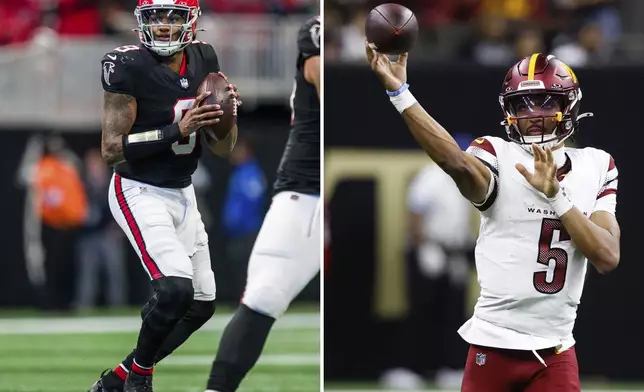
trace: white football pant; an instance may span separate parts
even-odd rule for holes
[[[266,215],[252,251],[249,262],[246,288],[241,302],[256,312],[276,318],[280,317],[286,310],[290,303],[314,277],[320,269],[320,197],[287,191],[274,196],[269,210]]]
[[[117,174],[112,177],[108,198],[111,211],[116,221],[125,233],[141,260],[145,270],[152,280],[167,276],[181,277],[192,279],[195,293],[194,298],[201,301],[211,301],[215,299],[216,293],[215,279],[213,274],[208,246],[208,237],[197,206],[193,185],[181,189],[163,188],[124,178]]]

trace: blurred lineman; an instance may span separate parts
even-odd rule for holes
[[[197,96],[198,87],[209,73],[220,71],[218,57],[211,45],[196,40],[197,20],[201,13],[198,0],[187,0],[177,3],[166,0],[139,0],[135,12],[138,22],[141,45],[116,48],[102,59],[102,83],[105,91],[102,127],[102,155],[107,164],[115,166],[109,193],[110,208],[115,219],[130,240],[152,282],[154,294],[142,311],[142,324],[135,350],[115,369],[106,373],[90,388],[90,392],[151,392],[153,366],[182,344],[214,314],[216,289],[208,245],[208,237],[198,209],[191,177],[197,166],[204,142],[216,155],[227,156],[233,148],[237,135],[237,126],[233,127],[226,138],[217,142],[197,130],[217,123],[223,113],[217,105],[199,105],[208,93]],[[228,92],[237,98],[236,88],[230,84]]]
[[[481,293],[472,318],[461,327],[459,333],[470,345],[461,391],[468,392],[530,391],[567,392],[580,391],[579,373],[572,332],[583,287],[588,260],[602,275],[616,268],[620,258],[620,229],[615,216],[618,172],[613,158],[606,152],[593,148],[578,149],[565,147],[563,142],[578,130],[578,120],[591,114],[578,114],[582,95],[576,75],[566,64],[552,56],[535,54],[521,60],[508,71],[502,86],[500,102],[506,117],[503,122],[509,141],[489,136],[477,138],[465,153],[446,130],[430,117],[412,95],[406,82],[407,53],[393,63],[384,55],[376,52],[366,44],[367,58],[386,89],[392,103],[401,114],[413,136],[433,160],[454,180],[462,195],[481,211],[481,225],[475,255]]]
[[[299,52],[294,90],[291,96],[292,118],[290,135],[277,174],[272,203],[266,215],[250,257],[245,291],[239,307],[223,333],[216,357],[213,363],[207,386],[207,392],[233,392],[257,361],[275,320],[285,312],[290,303],[315,276],[320,270],[320,106],[319,102],[320,80],[320,18],[316,16],[305,23],[299,31],[297,40]]]

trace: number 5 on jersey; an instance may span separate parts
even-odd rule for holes
[[[570,236],[567,232],[562,222],[556,219],[544,218],[542,221],[539,244],[537,263],[542,264],[548,267],[547,271],[534,272],[533,281],[535,289],[541,293],[548,294],[555,294],[561,291],[564,286],[567,272],[568,256],[566,250],[552,246],[555,231],[559,231],[559,241],[567,241],[571,240]],[[554,260],[554,267],[551,267],[551,260]]]
[[[197,136],[195,131],[189,137],[185,137],[178,141],[172,144],[172,150],[175,155],[189,155],[195,150]],[[195,98],[186,98],[184,99],[179,99],[174,107],[174,117],[173,124],[181,121],[187,112],[187,111],[191,109],[195,101]]]

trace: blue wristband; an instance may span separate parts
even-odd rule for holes
[[[399,95],[406,91],[409,87],[410,86],[406,83],[402,83],[404,84],[396,91],[390,92],[392,91],[386,91],[387,95],[391,97],[394,97]]]

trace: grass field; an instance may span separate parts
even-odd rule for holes
[[[90,317],[43,317],[36,312],[0,313],[0,392],[84,392],[104,369],[113,367],[133,348],[140,322],[134,309],[107,315],[98,312]],[[288,314],[277,322],[258,364],[243,383],[239,392],[316,392],[320,391],[319,326],[319,310],[303,308]],[[170,357],[157,366],[155,374],[155,392],[203,392],[210,365],[216,351],[220,335],[231,315],[219,312],[204,328],[193,335],[188,342]],[[374,383],[345,384],[327,383],[324,390],[339,392],[403,392],[381,389]],[[644,384],[611,384],[583,383],[583,391],[644,391]],[[452,392],[428,385],[424,392]]]
[[[102,370],[116,366],[124,356],[132,350],[141,321],[137,316],[106,317],[46,318],[10,318],[0,319],[0,392],[85,392]],[[242,385],[240,392],[315,392],[320,391],[319,328],[319,313],[298,313],[290,312],[277,322],[259,362]],[[203,392],[211,363],[216,351],[222,329],[230,318],[230,314],[223,315],[218,312],[211,321],[191,337],[185,345],[157,366],[154,379],[155,392]]]

